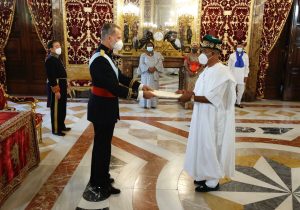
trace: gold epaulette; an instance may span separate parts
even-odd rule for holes
[[[105,54],[105,52],[102,48],[100,51],[100,56],[104,56]]]

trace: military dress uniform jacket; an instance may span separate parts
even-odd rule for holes
[[[119,103],[118,98],[132,99],[136,99],[138,96],[138,90],[140,83],[132,79],[127,77],[118,69],[118,78],[109,61],[103,56],[98,56],[90,65],[90,72],[92,80],[92,86],[110,93],[114,97],[101,96],[98,94],[91,93],[88,104],[88,120],[94,123],[107,124],[116,123],[119,118]],[[112,59],[112,51],[104,45],[100,45],[100,46],[96,52],[100,52],[104,53]]]
[[[58,134],[56,133],[61,133],[66,127],[64,122],[66,117],[67,90],[67,74],[64,66],[58,55],[52,54],[50,54],[47,58],[45,62],[46,71],[48,80],[48,83],[51,88],[50,93],[50,101],[51,116],[52,132]],[[60,100],[55,97],[55,92],[59,92],[61,95]]]
[[[66,80],[63,82],[66,82],[67,76],[67,74],[64,66],[62,62],[59,58],[58,56],[52,55],[50,53],[46,59],[45,64],[47,76],[49,84],[52,87],[57,87],[55,86],[59,85],[58,80]],[[66,86],[62,85],[63,86],[59,88],[65,89],[65,91],[67,91]]]

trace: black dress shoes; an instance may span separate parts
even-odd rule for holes
[[[240,104],[235,104],[235,106],[240,108],[244,108],[244,106]]]
[[[83,194],[83,198],[88,201],[93,202],[98,202],[102,201],[106,199],[111,195],[108,189],[107,188],[99,187],[92,187],[88,182],[88,184]]]
[[[56,132],[58,133],[52,132],[52,134],[59,136],[65,136],[66,134],[62,132]]]
[[[70,131],[72,129],[69,127],[65,127],[67,128],[62,129],[62,131]]]
[[[219,190],[219,182],[216,187],[212,188],[207,186],[206,184],[200,185],[197,187],[195,189],[196,192],[206,192],[215,191]]]
[[[108,187],[108,190],[111,195],[112,194],[120,194],[121,191],[119,191],[121,190],[116,188],[111,185]]]
[[[110,184],[114,183],[114,179],[113,178],[109,178],[109,182]]]
[[[197,185],[204,185],[206,181],[207,180],[198,181],[194,180],[194,184]]]

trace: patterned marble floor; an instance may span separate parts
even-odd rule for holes
[[[157,109],[142,109],[136,102],[128,101],[121,101],[120,108],[122,119],[117,123],[113,139],[111,173],[116,181],[115,186],[121,188],[122,192],[119,196],[112,196],[107,200],[97,203],[91,203],[84,200],[82,195],[89,178],[91,153],[93,133],[92,125],[86,120],[86,102],[68,102],[67,121],[68,126],[72,127],[72,131],[65,137],[53,136],[50,131],[49,109],[45,108],[45,102],[40,102],[37,111],[44,114],[43,131],[43,141],[40,145],[42,160],[38,168],[32,171],[20,187],[5,203],[1,209],[7,210],[18,209],[38,209],[73,210],[79,207],[83,209],[101,209],[107,207],[111,210],[180,209],[190,210],[195,209],[231,210],[235,209],[260,210],[282,209],[283,210],[300,209],[300,103],[293,102],[265,101],[246,103],[244,109],[236,108],[236,174],[234,178],[222,180],[220,191],[211,193],[195,193],[193,181],[182,169],[190,121],[192,111],[183,109],[176,101],[168,100],[161,100]],[[162,81],[161,85],[169,90],[176,89],[177,77],[173,77],[173,82],[168,79]],[[19,110],[26,109],[26,105],[18,106]]]

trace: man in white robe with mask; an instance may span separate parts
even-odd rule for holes
[[[249,58],[247,54],[244,50],[244,44],[242,43],[238,43],[236,47],[236,51],[230,55],[228,62],[228,66],[233,74],[236,80],[237,84],[236,88],[237,92],[237,98],[236,103],[235,105],[240,108],[243,108],[243,105],[241,105],[241,102],[243,94],[245,90],[245,84],[246,84],[249,72]]]
[[[219,55],[221,51],[221,46],[222,42],[218,39],[210,35],[206,35],[203,39],[202,48],[202,52],[199,58],[199,62],[206,67],[196,82],[195,88],[193,92],[189,91],[177,91],[184,93],[178,101],[185,102],[190,100],[194,100],[194,105],[184,165],[184,169],[188,174],[194,178],[194,182],[197,186],[194,191],[203,192],[215,191],[219,189],[219,180],[225,176],[232,177],[235,170],[235,117],[234,106],[236,98],[235,87],[235,80],[228,68],[219,61]]]
[[[146,85],[152,89],[154,90],[158,90],[159,88],[159,73],[162,73],[164,69],[163,66],[163,59],[164,59],[161,53],[154,51],[154,45],[151,41],[146,44],[146,52],[141,54],[139,63],[138,72],[141,76],[141,83]],[[154,98],[148,99],[141,98],[139,103],[141,107],[148,108],[156,108],[158,103],[158,98],[156,97],[152,97]]]

